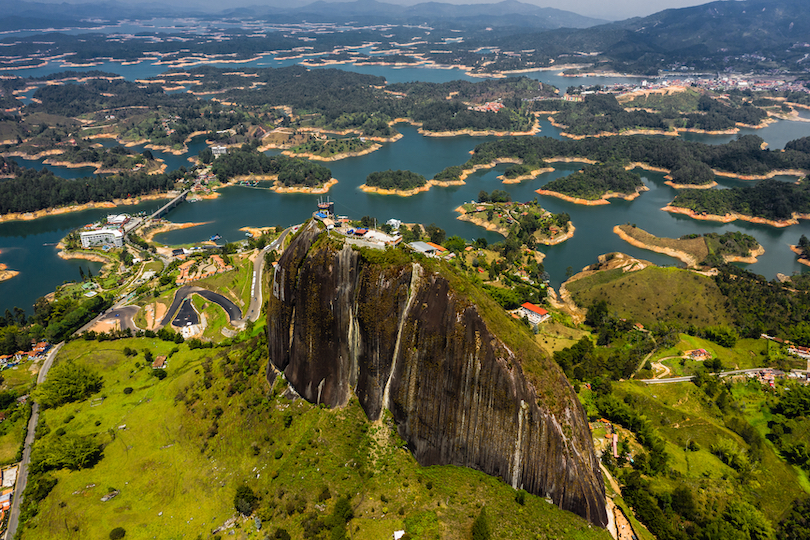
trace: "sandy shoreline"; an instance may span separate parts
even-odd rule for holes
[[[496,177],[501,180],[503,184],[515,184],[523,182],[523,181],[535,179],[538,176],[545,173],[552,172],[555,170],[553,167],[547,167],[530,171],[529,173],[512,178],[505,178],[504,174]]]
[[[677,259],[684,263],[689,267],[693,267],[697,266],[697,262],[696,258],[686,252],[670,248],[648,244],[634,238],[623,231],[619,225],[617,225],[613,228],[613,232],[619,236],[623,240],[636,247],[667,255]]]
[[[166,222],[148,230],[142,236],[143,240],[150,242],[154,241],[154,237],[159,234],[176,230],[190,228],[211,223],[213,222],[198,222],[178,223]]]
[[[126,199],[113,199],[112,201],[94,202],[57,208],[51,208],[30,212],[24,212],[10,213],[0,216],[0,223],[8,221],[20,220],[25,221],[37,219],[42,217],[98,208],[114,208],[118,206],[123,206],[137,204],[143,201],[167,198],[173,198],[178,194],[174,193],[143,195]]]
[[[314,161],[333,162],[348,158],[366,155],[382,148],[382,145],[376,143],[365,149],[360,151],[339,153],[328,157],[321,156],[317,154],[307,153],[297,153],[290,150],[284,150],[281,154],[291,157],[306,158]]]
[[[542,189],[534,190],[537,194],[551,196],[577,204],[588,206],[593,206],[610,204],[608,199],[613,198],[621,198],[627,201],[631,201],[639,197],[642,192],[650,190],[645,186],[641,187],[633,194],[629,195],[613,192],[602,195],[599,199],[593,200],[579,198],[566,195],[558,192]]]
[[[666,180],[664,183],[675,189],[710,189],[718,185],[718,183],[714,181],[708,184],[701,184],[697,185],[687,184],[679,184],[675,183],[671,180]]]
[[[332,178],[320,187],[284,187],[277,179],[274,184],[270,189],[278,193],[296,193],[319,194],[324,194],[328,192],[330,188],[338,183],[338,179]]]
[[[693,219],[709,221],[715,221],[725,223],[729,223],[739,219],[753,223],[764,224],[779,228],[782,228],[798,224],[798,219],[810,219],[810,214],[795,214],[791,219],[779,221],[733,213],[724,215],[723,216],[703,213],[699,214],[690,209],[668,205],[660,209],[667,212],[685,215]]]
[[[810,267],[810,259],[802,258],[803,250],[796,245],[789,245],[790,249],[800,257],[797,260],[799,263]]]
[[[481,227],[487,230],[499,233],[506,238],[510,231],[504,227],[500,227],[490,222],[480,218],[478,218],[469,214],[464,210],[463,206],[459,206],[453,210],[461,214],[455,218],[458,220],[469,222]]]
[[[509,233],[509,229],[502,227],[483,219],[474,216],[468,213],[464,209],[462,205],[453,210],[460,214],[456,219],[472,223],[485,229],[491,231],[496,232],[507,238]],[[542,244],[550,246],[559,244],[573,237],[576,229],[573,224],[569,221],[569,230],[564,234],[548,239],[537,240]]]
[[[8,280],[18,275],[19,275],[19,271],[9,270],[6,264],[0,262],[0,282]],[[2,254],[2,250],[0,250],[0,254]]]
[[[394,195],[404,197],[412,196],[423,192],[427,192],[433,184],[429,181],[424,185],[410,190],[388,189],[374,187],[363,184],[359,186],[360,190],[367,193],[375,193],[381,195]]]

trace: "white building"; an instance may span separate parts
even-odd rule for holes
[[[211,148],[213,155],[215,159],[222,155],[226,155],[227,153],[227,147],[223,146],[212,146]]]
[[[401,220],[400,220],[394,218],[387,220],[386,224],[392,227],[393,230],[399,230],[402,224]]]
[[[100,229],[102,230],[86,231],[80,233],[81,243],[83,248],[95,247],[97,246],[110,245],[116,247],[123,247],[123,233],[116,229]]]
[[[534,325],[539,324],[550,318],[550,314],[545,309],[528,302],[526,302],[521,306],[520,311],[522,315],[527,317],[530,323]]]
[[[126,224],[130,220],[130,216],[126,214],[112,215],[107,215],[107,224],[119,226]]]

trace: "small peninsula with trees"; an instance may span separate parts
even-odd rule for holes
[[[221,183],[225,183],[234,178],[252,175],[258,179],[275,180],[275,189],[311,189],[325,188],[332,178],[330,169],[316,163],[300,158],[293,158],[282,155],[269,156],[256,150],[254,145],[248,144],[213,161],[211,171]]]
[[[537,200],[522,203],[512,202],[508,193],[496,189],[491,195],[481,192],[478,203],[466,203],[455,209],[461,214],[456,219],[470,222],[507,237],[511,235],[519,237],[523,244],[532,249],[538,244],[556,245],[572,237],[575,229],[567,213],[553,214],[540,206]]]
[[[797,245],[791,245],[791,250],[798,255],[798,262],[807,266],[810,266],[810,240],[805,235],[801,235]]]
[[[709,186],[715,179],[707,172],[744,179],[761,179],[783,174],[802,176],[810,169],[810,147],[802,138],[788,143],[784,152],[774,152],[763,148],[764,141],[756,135],[745,135],[725,144],[710,145],[673,138],[655,138],[639,135],[631,135],[626,137],[586,138],[579,140],[562,140],[546,137],[505,138],[477,145],[468,161],[462,165],[448,168],[437,174],[435,178],[460,179],[465,171],[475,170],[503,160],[514,160],[532,168],[539,168],[543,164],[557,160],[609,162],[622,163],[626,168],[639,167],[668,173],[677,184]]]
[[[810,219],[810,185],[806,178],[797,184],[770,179],[761,181],[753,186],[735,187],[729,189],[693,190],[684,190],[663,210],[684,214],[697,219],[728,222],[738,219],[780,227],[796,224],[798,219]]]
[[[624,240],[634,246],[677,258],[689,267],[697,267],[701,266],[718,267],[730,262],[739,262],[752,263],[756,262],[758,256],[763,254],[764,250],[754,237],[738,232],[695,234],[685,235],[677,239],[671,238],[657,237],[633,224],[626,224],[614,226],[614,232]]]
[[[539,194],[558,197],[579,204],[593,205],[598,204],[609,204],[607,198],[618,197],[628,200],[634,200],[641,192],[649,189],[643,183],[639,174],[626,170],[622,167],[613,163],[600,163],[587,166],[580,171],[552,181],[545,185],[543,189],[536,190]]]

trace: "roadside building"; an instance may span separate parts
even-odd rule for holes
[[[528,302],[526,302],[519,308],[520,315],[527,317],[530,323],[534,325],[542,323],[550,318],[549,312],[543,308]]]
[[[435,246],[425,242],[420,241],[416,241],[408,244],[411,248],[420,253],[428,255],[435,255],[438,251]]]
[[[166,367],[167,362],[167,358],[165,355],[161,355],[156,357],[152,364],[153,369],[165,369]]]
[[[123,247],[123,233],[116,229],[100,229],[102,230],[84,231],[80,233],[81,244],[83,248],[87,248],[101,246],[106,246]]]

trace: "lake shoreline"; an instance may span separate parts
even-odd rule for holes
[[[738,220],[747,221],[752,223],[769,225],[778,228],[783,228],[798,224],[798,219],[810,219],[810,214],[795,214],[791,219],[785,220],[770,220],[765,218],[749,216],[735,213],[723,215],[724,216],[705,213],[698,213],[690,209],[668,205],[660,209],[672,213],[685,215],[696,220],[713,221],[724,223],[729,223]]]
[[[593,200],[574,197],[550,190],[541,189],[535,190],[537,194],[555,197],[576,204],[587,206],[594,206],[611,204],[608,199],[615,198],[620,198],[629,201],[634,200],[640,196],[642,192],[650,190],[647,186],[643,186],[633,194],[628,195],[623,193],[611,192],[604,194],[598,199]]]

